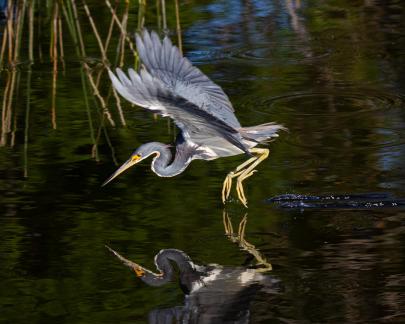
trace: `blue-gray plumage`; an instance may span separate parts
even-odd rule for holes
[[[237,177],[237,190],[240,201],[247,207],[247,201],[243,190],[242,181],[253,174],[257,165],[268,156],[268,149],[254,147],[278,136],[277,132],[284,127],[278,124],[271,123],[250,127],[242,127],[234,114],[234,110],[227,96],[219,86],[214,83],[187,59],[181,55],[177,47],[172,45],[171,41],[166,36],[162,42],[155,32],[150,33],[145,30],[142,34],[136,36],[137,50],[142,63],[139,73],[130,68],[127,75],[120,69],[116,69],[116,74],[109,70],[110,77],[115,88],[124,98],[133,103],[160,115],[170,117],[180,129],[180,135],[176,145],[176,154],[173,160],[167,145],[154,142],[142,145],[132,154],[130,159],[121,166],[104,184],[108,182],[133,165],[150,156],[155,155],[152,162],[152,170],[160,176],[165,177],[175,176],[184,171],[190,162],[195,159],[201,159],[208,160],[245,153],[249,155],[250,159],[228,174],[224,182],[222,193],[223,203],[229,196],[233,178]]]

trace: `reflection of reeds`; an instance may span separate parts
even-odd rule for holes
[[[14,92],[16,87],[17,73],[16,69],[7,73],[7,79],[4,94],[2,106],[2,121],[1,126],[2,126],[1,130],[0,145],[3,146],[7,145],[8,141],[8,137],[12,130],[12,118],[13,114],[12,109],[12,104],[14,96]],[[9,143],[12,145],[12,142]]]
[[[81,72],[81,81],[83,90],[84,102],[88,119],[90,134],[91,140],[93,144],[91,153],[93,158],[97,161],[99,161],[98,149],[94,133],[94,129],[92,117],[90,107],[88,96],[87,86],[84,73],[82,69]]]
[[[51,114],[52,128],[55,129],[57,128],[56,115],[56,98],[57,78],[57,73],[58,75],[57,66],[56,60],[55,60],[52,77],[52,95]]]
[[[52,21],[51,32],[50,55],[51,60],[53,64],[52,91],[51,117],[52,123],[52,128],[55,129],[57,128],[56,117],[56,90],[57,84],[58,62],[58,37],[59,33],[58,31],[59,27],[58,25],[59,7],[58,3],[55,3],[53,8]]]
[[[31,80],[32,72],[30,69],[27,74],[27,80],[26,101],[25,121],[24,134],[24,177],[27,178],[28,176],[28,150],[29,128],[29,118],[30,114],[31,94]]]

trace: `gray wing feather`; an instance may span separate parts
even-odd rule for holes
[[[158,35],[154,32],[149,33],[146,29],[141,36],[137,34],[136,38],[137,50],[142,62],[152,76],[158,79],[175,93],[181,96],[201,109],[223,121],[234,128],[239,128],[240,124],[235,115],[232,105],[227,96],[219,86],[213,82],[186,58],[182,56],[178,48],[171,43],[170,39],[166,37],[161,41]]]
[[[173,119],[176,124],[183,132],[185,138],[188,138],[197,145],[205,145],[207,140],[213,141],[217,138],[225,139],[232,144],[246,153],[250,154],[248,150],[243,143],[243,140],[238,131],[220,119],[202,110],[193,103],[173,92],[164,85],[163,82],[153,76],[145,69],[141,69],[139,74],[132,69],[129,69],[129,79],[121,69],[117,68],[115,74],[109,70],[109,75],[116,90],[125,98],[132,103],[150,110],[163,116],[167,116]]]

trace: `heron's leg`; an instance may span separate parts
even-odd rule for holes
[[[223,183],[222,195],[222,199],[223,203],[225,203],[230,194],[231,189],[232,185],[232,179],[241,175],[246,167],[250,164],[257,160],[258,157],[254,156],[256,157],[251,157],[251,158],[240,165],[233,171],[229,172],[225,179]]]
[[[223,212],[223,223],[225,231],[225,235],[227,235],[229,237],[233,236],[233,228],[232,223],[228,214],[224,209]]]
[[[245,238],[245,234],[247,223],[247,212],[244,216],[240,222],[239,225],[237,234],[233,232],[232,222],[226,211],[224,209],[223,214],[223,219],[225,231],[225,235],[234,243],[238,244],[240,248],[246,251],[256,259],[256,264],[260,267],[253,269],[257,272],[267,272],[272,270],[272,266],[270,262],[266,258],[254,245],[248,242]]]
[[[242,182],[249,177],[253,175],[254,172],[256,172],[255,167],[268,157],[269,153],[269,149],[257,148],[253,148],[249,150],[253,153],[259,154],[258,155],[258,156],[254,162],[244,169],[242,173],[238,176],[237,181],[237,185],[236,187],[239,199],[246,208],[247,206],[247,200],[244,191]]]
[[[245,234],[247,222],[247,214],[245,214],[239,225],[238,234],[238,236],[240,241],[240,245],[244,247],[246,250],[250,251],[251,249],[255,249],[255,245],[251,244],[245,240]]]

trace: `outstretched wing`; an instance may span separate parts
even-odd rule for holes
[[[239,128],[240,124],[235,115],[232,105],[227,96],[220,87],[213,82],[186,58],[182,56],[178,48],[172,45],[170,38],[166,37],[161,41],[158,35],[154,32],[149,33],[146,29],[141,36],[137,34],[136,38],[137,50],[142,62],[151,75],[159,80],[176,94],[186,99],[199,108],[223,121],[227,124],[235,128]]]
[[[207,141],[211,141],[218,137],[226,140],[244,152],[250,154],[246,147],[242,144],[242,138],[238,131],[220,119],[199,108],[195,104],[180,96],[174,93],[168,88],[158,79],[154,77],[145,69],[141,69],[139,74],[132,69],[128,69],[129,79],[120,68],[116,69],[117,76],[109,70],[109,74],[115,88],[125,99],[139,106],[143,107],[161,115],[170,117],[183,132],[185,138],[189,138],[193,142],[198,145],[205,145]]]

